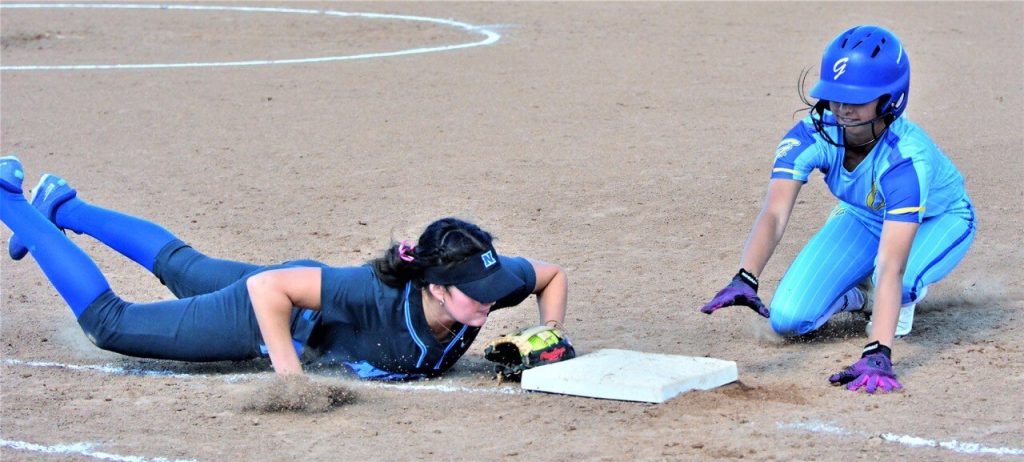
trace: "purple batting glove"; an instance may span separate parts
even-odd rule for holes
[[[865,355],[858,361],[844,370],[831,376],[828,381],[834,385],[846,385],[847,390],[856,391],[863,387],[867,393],[875,393],[877,389],[886,392],[891,392],[902,388],[892,368],[891,360],[883,352],[876,352]]]
[[[711,314],[715,311],[723,307],[739,305],[748,307],[767,319],[769,316],[769,310],[757,295],[758,281],[752,274],[743,269],[741,269],[728,285],[717,293],[709,303],[705,304],[700,311],[706,314]]]

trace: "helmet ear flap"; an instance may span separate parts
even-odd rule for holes
[[[885,94],[879,98],[877,107],[876,108],[876,115],[880,116],[887,112],[891,112],[889,107],[889,103],[891,99],[891,95]]]
[[[896,113],[898,109],[897,105],[898,101],[891,104],[892,100],[892,95],[886,94],[880,97],[876,110],[877,116],[884,116],[884,120],[887,126],[888,125],[894,122],[896,118]]]
[[[883,116],[887,126],[891,124],[896,120],[896,114],[900,112],[899,107],[900,101],[898,100],[893,101],[893,95],[889,94],[883,94],[879,99],[879,105],[874,112],[878,112],[877,116]]]

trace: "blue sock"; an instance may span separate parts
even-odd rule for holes
[[[115,211],[92,205],[76,197],[61,205],[56,211],[56,222],[59,227],[86,234],[93,237],[152,272],[157,255],[164,246],[177,238],[165,228],[151,222]]]
[[[0,219],[12,232],[16,234],[29,251],[51,283],[68,304],[77,318],[98,297],[109,289],[109,284],[97,266],[85,252],[80,249],[46,218],[27,202],[23,195],[0,189]]]

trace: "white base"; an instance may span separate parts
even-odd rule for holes
[[[738,370],[735,362],[711,358],[660,354],[614,349],[604,349],[569,360],[524,370],[521,383],[523,389],[598,398],[657,403],[662,403],[677,395],[694,389],[707,390],[738,380]]]

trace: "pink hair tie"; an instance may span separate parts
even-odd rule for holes
[[[411,254],[415,249],[415,247],[409,244],[408,240],[403,240],[400,244],[398,250],[399,256],[403,261],[410,262],[414,261],[415,257]]]

